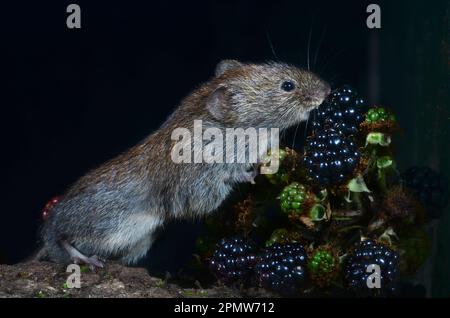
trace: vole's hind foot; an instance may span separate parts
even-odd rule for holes
[[[86,265],[88,265],[91,271],[93,271],[97,268],[104,268],[104,260],[102,260],[95,255],[92,256],[87,258],[87,260],[82,260],[82,262]]]
[[[72,261],[76,264],[84,264],[88,266],[93,271],[97,268],[103,268],[104,266],[104,261],[100,259],[95,255],[88,257],[83,254],[74,247],[67,242],[68,241],[64,241],[63,240],[62,245],[68,253],[69,254]]]

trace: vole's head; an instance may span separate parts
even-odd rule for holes
[[[208,110],[216,119],[242,127],[276,127],[282,129],[289,127],[307,119],[311,110],[319,106],[330,93],[330,86],[316,75],[310,72],[286,64],[278,63],[256,64],[245,64],[232,60],[226,60],[219,63],[216,69],[216,77],[213,83],[213,91],[209,96],[206,103]]]

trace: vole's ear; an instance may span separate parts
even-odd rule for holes
[[[223,120],[227,115],[229,100],[228,102],[229,96],[226,86],[220,86],[212,92],[208,97],[206,101],[206,107],[209,112],[215,119],[219,120]]]
[[[220,61],[216,67],[215,74],[217,77],[220,76],[226,71],[230,69],[238,67],[243,65],[242,63],[236,60],[232,60],[226,59],[228,60],[222,60],[221,63]]]

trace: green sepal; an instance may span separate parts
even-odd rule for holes
[[[385,169],[389,167],[393,166],[394,162],[392,158],[389,156],[384,156],[377,159],[376,164],[379,170],[380,169]]]
[[[371,193],[366,184],[362,175],[359,175],[352,179],[351,179],[347,185],[348,189],[348,194],[346,198],[345,196],[345,200],[349,203],[353,202],[350,199],[351,192],[360,193],[364,192]]]
[[[323,205],[319,204],[315,204],[310,210],[310,217],[312,221],[320,221],[326,219],[326,209]]]
[[[366,184],[362,175],[358,175],[358,176],[349,181],[348,185],[347,186],[350,192],[354,192],[358,193],[365,192],[369,193],[371,192],[368,188]]]

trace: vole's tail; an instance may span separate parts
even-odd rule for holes
[[[42,246],[36,250],[29,256],[25,259],[25,262],[31,262],[48,261],[50,260],[48,252],[45,246]]]

